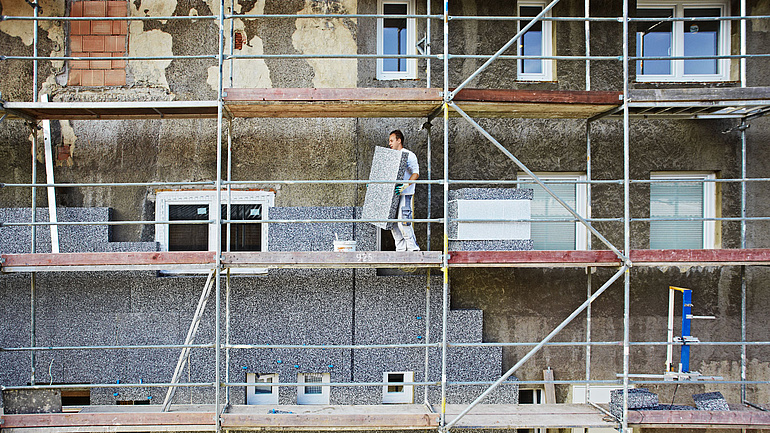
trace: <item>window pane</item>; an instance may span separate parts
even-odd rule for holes
[[[230,251],[261,251],[261,224],[251,223],[231,223]],[[231,220],[260,220],[262,217],[262,204],[241,204],[231,205]],[[223,251],[226,251],[227,233],[227,224],[222,224],[221,245]],[[221,214],[223,219],[227,219],[227,205],[221,205]]]
[[[718,54],[719,29],[720,25],[719,21],[694,21],[683,23],[684,29],[684,56],[713,56]],[[717,59],[684,60],[684,74],[718,74],[718,64]],[[684,13],[684,17],[688,18],[695,17],[717,17],[721,15],[720,8],[704,8],[702,9],[685,9]]]
[[[169,251],[208,251],[208,224],[169,224],[169,240],[168,238]],[[195,204],[193,205],[169,205],[169,221],[209,220],[209,207],[205,204]]]
[[[543,55],[543,39],[542,22],[538,21],[521,37],[520,54],[526,56],[538,56]],[[520,62],[519,68],[522,73],[529,73],[538,74],[543,72],[542,60],[529,59],[525,59]],[[542,7],[536,6],[522,6],[520,9],[520,16],[525,17],[534,17],[542,11]],[[521,21],[520,28],[525,27],[530,21]]]
[[[404,373],[388,373],[387,378],[387,382],[404,382]],[[404,385],[387,385],[387,392],[399,393],[404,391]]]
[[[272,394],[272,386],[255,386],[254,389],[255,394]],[[264,375],[256,378],[256,383],[273,383],[273,375],[268,376]]]
[[[646,21],[637,23],[638,28],[636,36],[636,45],[637,43],[636,55],[644,57],[670,57],[672,54],[672,22],[658,22]],[[638,60],[636,71],[637,75],[671,75],[671,60]],[[673,9],[637,9],[637,17],[644,18],[664,18],[673,17]]]
[[[304,383],[322,383],[323,376],[319,373],[313,373],[309,374],[304,374]],[[322,394],[322,386],[304,386],[304,394],[315,394],[319,395]]]
[[[673,182],[669,183],[652,183],[650,189],[650,218],[702,218],[704,209],[703,198],[703,184],[691,182]],[[703,248],[703,231],[704,223],[700,221],[652,221],[650,225],[650,249],[698,249]]]
[[[531,222],[531,233],[535,250],[574,250],[576,246],[576,229],[575,222]],[[572,218],[571,214],[541,187],[537,184],[524,186],[534,190],[534,194],[531,209],[532,219],[559,218]],[[562,184],[549,184],[549,188],[574,209],[576,205],[576,185]]]
[[[383,54],[407,54],[407,18],[387,18],[383,20]],[[383,60],[383,67],[384,71],[406,71],[406,59],[387,58]],[[383,11],[385,15],[406,15],[408,11],[406,4],[383,4]]]

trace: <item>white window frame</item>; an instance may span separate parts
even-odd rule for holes
[[[417,58],[406,58],[406,71],[384,71],[384,65],[383,58],[378,58],[376,61],[377,66],[376,79],[381,80],[417,79]],[[407,28],[406,55],[416,55],[416,20],[413,18],[407,18]],[[407,5],[407,15],[415,15],[415,0],[378,0],[378,15],[384,15],[384,4],[403,4]],[[384,18],[377,18],[377,55],[384,55]]]
[[[586,181],[587,177],[585,173],[566,172],[536,172],[535,175],[543,181],[564,181],[568,180],[575,181]],[[576,183],[576,201],[575,210],[582,218],[590,218],[590,211],[587,205],[587,197],[588,185],[585,183]],[[586,226],[577,220],[575,223],[575,243],[574,250],[588,250],[588,232]],[[517,180],[527,182],[519,185],[519,188],[531,188],[533,179],[530,175],[517,175]]]
[[[388,391],[388,385],[383,385],[383,393],[382,402],[385,404],[401,403],[412,404],[414,400],[414,385],[403,385],[401,391]],[[383,372],[383,382],[387,383],[389,382],[394,383],[394,381],[387,380],[391,374],[404,374],[404,382],[414,382],[414,371],[392,371],[392,372]]]
[[[212,220],[216,220],[216,213],[220,211],[220,206],[214,206],[216,198],[216,190],[174,190],[170,191],[156,191],[155,217],[157,221],[169,221],[169,205],[183,205],[204,204],[209,206],[209,215]],[[269,209],[274,205],[275,193],[270,191],[248,190],[232,190],[230,204],[262,204],[262,219],[268,219]],[[161,251],[168,251],[169,245],[169,224],[155,224],[155,241],[159,244]],[[208,238],[209,242],[209,251],[216,251],[217,230],[221,229],[212,222],[209,226]],[[268,251],[268,224],[262,224],[261,229],[262,240],[261,245],[262,251]],[[238,268],[231,271],[235,273],[266,273],[267,269],[259,268]],[[187,271],[175,271],[172,273],[198,273],[208,271],[202,268],[194,268]],[[221,205],[226,205],[229,193],[224,191],[221,195]],[[222,219],[226,219],[226,215],[222,215]]]
[[[299,385],[297,389],[297,405],[328,405],[330,400],[330,386],[321,386],[322,394],[306,394],[304,385]],[[297,379],[297,383],[302,384],[306,383],[306,375],[321,375],[322,379],[322,383],[330,383],[330,373],[298,373]],[[311,382],[310,386],[314,386],[314,382]]]
[[[545,404],[545,390],[542,388],[519,388],[519,394],[522,391],[532,391],[534,403],[522,403],[519,400],[519,404],[530,405],[536,405]],[[520,432],[524,430],[531,433],[546,433],[547,429],[543,428],[531,428],[527,429],[515,429]]]
[[[684,60],[671,60],[671,74],[636,74],[636,82],[657,82],[661,81],[682,82],[695,82],[726,81],[730,80],[730,59],[716,59],[719,73],[715,74],[684,74]],[[675,17],[679,18],[684,16],[684,10],[691,8],[720,8],[720,16],[727,16],[728,10],[728,3],[720,1],[700,2],[691,0],[683,1],[672,0],[668,1],[652,1],[638,0],[637,9],[673,8]],[[684,56],[684,21],[672,21],[672,57],[680,57]],[[717,55],[727,55],[731,53],[730,34],[730,21],[721,19],[719,30],[720,34],[719,38]]]
[[[277,373],[262,374],[252,373],[246,373],[246,383],[255,384],[255,385],[246,387],[247,398],[246,405],[277,405],[279,400],[278,386],[271,386],[271,393],[256,393],[256,387],[265,385],[257,385],[259,383],[278,383],[279,379]],[[261,379],[269,379],[269,381],[257,382],[257,376]]]
[[[553,72],[554,68],[554,60],[542,59],[542,73],[523,73],[523,66],[524,58],[517,61],[517,79],[521,81],[552,81],[554,76]],[[552,27],[552,21],[546,20],[542,20],[542,38],[541,42],[542,50],[542,56],[553,56],[554,37]],[[545,1],[519,1],[517,4],[518,15],[521,16],[521,7],[540,7],[544,9],[547,4]],[[522,55],[522,45],[520,41],[517,41],[517,55]],[[519,31],[526,25],[519,21],[517,25],[517,31]],[[544,17],[551,17],[551,11],[548,11]]]
[[[715,180],[717,175],[713,172],[652,172],[650,175],[650,180]],[[717,189],[716,182],[703,182],[703,218],[715,218],[717,214]],[[717,248],[716,220],[707,221],[703,221],[703,238],[702,249],[713,249]]]

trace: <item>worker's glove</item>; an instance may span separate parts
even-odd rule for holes
[[[401,195],[405,187],[405,185],[403,184],[397,184],[395,188],[395,191],[396,195]]]

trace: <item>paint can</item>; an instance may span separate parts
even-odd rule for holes
[[[356,240],[351,241],[335,240],[333,242],[333,250],[336,252],[351,252],[356,251]]]

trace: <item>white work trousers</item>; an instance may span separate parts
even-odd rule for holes
[[[391,230],[395,243],[396,251],[419,251],[420,249],[417,244],[412,224],[411,222],[400,222],[395,224]],[[413,195],[401,195],[397,215],[398,219],[412,219],[413,199]]]

